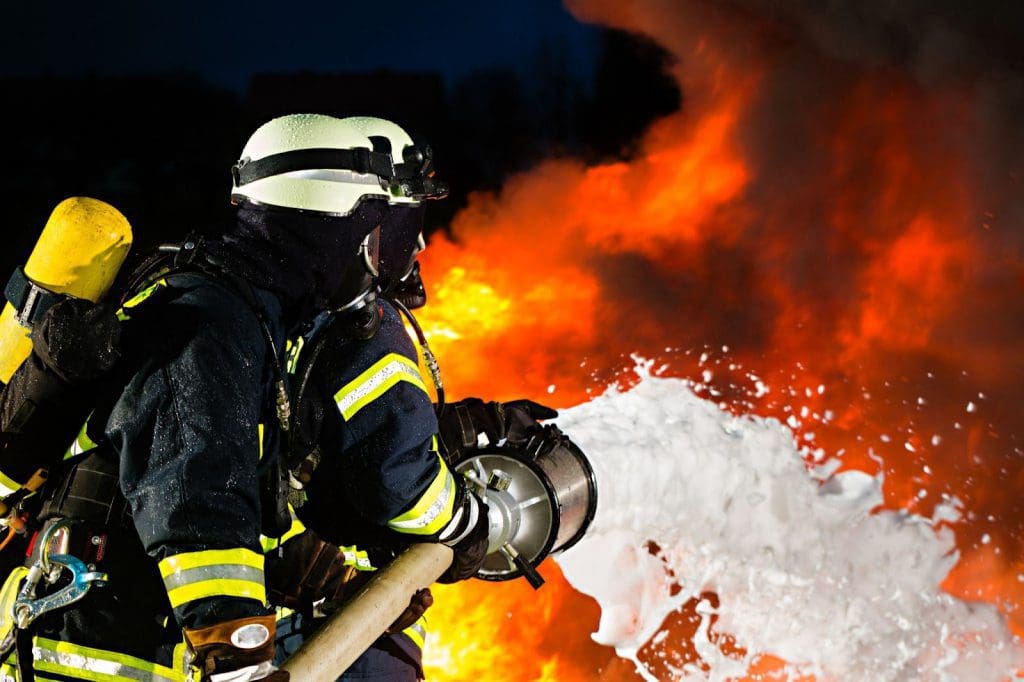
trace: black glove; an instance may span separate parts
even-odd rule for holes
[[[311,615],[315,603],[323,599],[328,607],[336,605],[342,599],[347,585],[354,575],[355,569],[345,564],[345,558],[338,546],[325,542],[309,529],[282,544],[280,548],[268,554],[266,560],[266,579],[268,594],[272,605],[292,608]]]
[[[464,452],[488,446],[498,446],[506,443],[515,446],[526,442],[535,431],[540,428],[539,420],[557,417],[557,411],[528,399],[522,399],[503,403],[485,402],[478,398],[469,398],[445,405],[438,418],[441,440],[451,460],[456,463]]]
[[[486,557],[489,543],[489,531],[488,506],[475,492],[466,489],[460,510],[449,526],[441,533],[441,542],[451,547],[454,553],[452,564],[437,581],[441,583],[453,583],[473,577],[480,569]]]
[[[91,381],[110,371],[120,357],[120,337],[121,329],[114,306],[106,303],[97,304],[84,299],[68,298],[59,302],[49,309],[32,331],[33,350],[48,368],[69,384],[77,384]]]
[[[28,481],[38,469],[48,469],[60,462],[96,404],[94,381],[110,371],[119,358],[120,327],[112,306],[66,297],[49,309],[32,330],[33,350],[0,393],[0,427],[3,431],[4,472],[16,481]]]

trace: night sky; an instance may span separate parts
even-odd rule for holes
[[[172,3],[100,2],[19,3],[8,8],[0,30],[0,89],[8,106],[0,108],[0,126],[17,132],[7,150],[20,169],[0,190],[14,238],[0,258],[0,270],[10,269],[28,251],[49,208],[69,195],[95,196],[116,205],[136,227],[138,252],[191,230],[218,230],[229,218],[229,170],[250,131],[273,116],[306,111],[342,116],[375,115],[392,119],[435,148],[438,168],[452,188],[452,197],[430,213],[428,230],[444,227],[473,191],[499,188],[509,174],[526,170],[548,156],[569,155],[591,160],[625,155],[653,119],[679,108],[679,91],[665,69],[666,53],[646,39],[576,20],[558,0],[525,0],[513,3],[427,2],[354,3],[329,1],[224,3],[188,0]]]
[[[512,3],[481,3],[444,0],[425,2],[339,2],[327,0],[293,3],[264,0],[224,3],[190,0],[169,3],[99,1],[18,3],[7,8],[0,50],[0,75],[118,75],[185,71],[199,74],[211,84],[243,90],[254,73],[396,70],[441,72],[448,83],[475,71],[500,66],[530,72],[542,44],[562,52],[573,72],[586,76],[597,53],[599,30],[576,21],[557,0],[518,0]]]

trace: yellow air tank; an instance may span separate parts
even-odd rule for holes
[[[127,219],[114,207],[102,201],[85,197],[72,197],[61,202],[53,211],[24,268],[25,276],[37,286],[51,292],[96,301],[109,289],[132,244],[132,231]],[[0,380],[6,384],[31,351],[30,328],[19,322],[17,310],[7,301],[0,317]]]

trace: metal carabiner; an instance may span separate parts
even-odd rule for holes
[[[40,616],[51,611],[67,606],[83,598],[93,585],[105,583],[108,579],[108,574],[92,570],[80,559],[64,552],[50,556],[49,544],[60,530],[71,527],[71,522],[67,519],[60,519],[45,530],[40,539],[40,557],[29,570],[14,606],[14,619],[17,628],[24,629]],[[36,590],[41,580],[51,585],[57,582],[64,570],[70,571],[71,575],[70,583],[54,593],[41,598],[36,598]]]
[[[49,576],[51,569],[49,562],[50,543],[60,531],[67,529],[69,532],[72,524],[70,520],[62,517],[46,527],[39,539],[40,557],[37,563],[39,563],[44,575]],[[48,582],[53,582],[53,580],[48,579]],[[59,554],[66,554],[63,551]]]
[[[106,583],[109,577],[106,573],[90,570],[86,564],[76,557],[66,554],[49,556],[48,562],[71,572],[71,582],[53,594],[40,598],[34,596],[35,588],[41,576],[49,576],[48,570],[42,567],[42,557],[31,570],[25,585],[14,606],[15,621],[18,628],[23,629],[29,627],[34,620],[47,613],[67,606],[84,598],[93,585]],[[38,565],[39,570],[36,576],[32,575]]]

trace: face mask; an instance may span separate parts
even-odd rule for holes
[[[361,251],[366,270],[376,279],[382,291],[388,293],[394,290],[412,269],[416,256],[423,247],[422,233],[425,208],[422,203],[417,205],[391,205],[379,228],[368,235],[364,241]]]
[[[239,210],[239,224],[233,237],[245,239],[244,252],[253,251],[260,242],[268,243],[279,256],[281,276],[290,279],[299,278],[307,283],[302,286],[313,299],[317,308],[325,309],[347,296],[353,297],[359,292],[352,289],[359,285],[357,276],[364,272],[360,257],[360,246],[368,235],[378,227],[389,209],[385,200],[365,199],[347,216],[334,216],[318,213],[266,207],[244,207]]]

